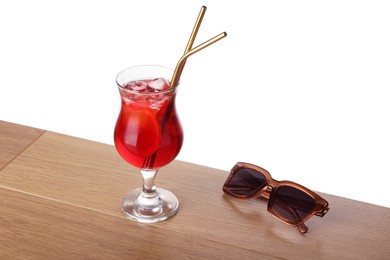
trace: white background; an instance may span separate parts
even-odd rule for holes
[[[190,57],[182,74],[177,106],[185,132],[184,145],[178,159],[221,169],[228,170],[238,161],[250,162],[268,169],[275,179],[295,181],[315,190],[390,207],[389,164],[390,150],[389,95],[390,79],[390,5],[388,1],[328,1],[172,1],[136,1],[132,0],[88,1],[13,0],[0,2],[0,119],[106,143],[113,144],[113,129],[120,106],[120,98],[115,83],[116,74],[126,67],[143,64],[158,64],[174,68],[184,50],[201,6],[205,4],[208,8],[194,46],[224,31],[228,34],[226,38]]]

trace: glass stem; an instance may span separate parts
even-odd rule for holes
[[[142,191],[137,200],[137,202],[140,208],[141,213],[145,215],[150,215],[158,213],[161,209],[161,199],[156,191],[156,186],[155,181],[158,170],[141,170],[141,172],[143,179],[143,186]]]

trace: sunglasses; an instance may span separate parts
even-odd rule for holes
[[[223,187],[223,191],[227,194],[240,198],[246,199],[256,197],[263,197],[269,200],[267,210],[278,219],[290,225],[298,227],[299,231],[303,234],[307,232],[308,228],[305,223],[310,217],[314,215],[322,217],[329,211],[329,205],[327,201],[314,192],[299,184],[289,181],[278,181],[273,179],[268,171],[256,165],[246,163],[238,162],[232,169]]]

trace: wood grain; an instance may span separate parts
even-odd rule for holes
[[[1,226],[0,235],[0,259],[7,259],[181,259],[192,258],[207,259],[217,254],[221,255],[230,250],[229,246],[206,239],[181,233],[174,230],[162,230],[151,226],[139,224],[124,218],[105,214],[91,210],[6,189],[0,187],[0,222]],[[228,256],[236,259],[243,257],[248,259],[256,257],[256,252],[239,248],[237,248]],[[266,256],[265,259],[273,259]]]
[[[37,129],[7,122],[0,120],[0,169],[4,167],[8,163],[11,161],[21,152],[29,145],[37,139],[41,134],[45,132],[44,130]]]
[[[157,185],[169,189],[179,198],[180,206],[178,214],[168,221],[154,224],[141,224],[125,219],[119,209],[121,199],[127,191],[141,186],[141,177],[137,170],[123,161],[112,146],[47,131],[9,164],[0,171],[1,220],[6,222],[6,231],[0,235],[4,239],[11,238],[6,248],[19,247],[11,252],[0,246],[0,252],[7,252],[7,256],[14,254],[28,255],[31,249],[32,255],[42,257],[55,255],[49,248],[73,258],[82,258],[91,254],[92,258],[125,259],[129,256],[137,258],[159,258],[178,259],[187,258],[202,259],[207,257],[230,259],[305,259],[389,259],[390,251],[388,244],[390,237],[390,209],[321,193],[330,203],[330,210],[324,218],[314,217],[308,221],[309,232],[302,236],[296,228],[285,225],[267,212],[265,201],[260,199],[240,200],[224,195],[221,189],[228,172],[184,162],[176,161],[160,170],[157,179]],[[48,234],[36,234],[55,223],[56,228],[49,229]],[[33,239],[33,248],[26,242]],[[11,239],[15,234],[19,235],[16,240]],[[100,252],[105,249],[110,256]],[[33,222],[39,223],[35,228]]]

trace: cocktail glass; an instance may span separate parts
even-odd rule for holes
[[[140,169],[143,179],[143,187],[131,191],[124,197],[121,208],[124,214],[129,218],[139,222],[150,223],[162,221],[171,217],[177,212],[179,204],[178,200],[174,194],[167,190],[156,187],[155,181],[158,170],[172,161],[179,154],[183,141],[183,131],[175,107],[176,87],[171,89],[169,81],[173,75],[173,70],[160,66],[151,65],[132,67],[124,70],[119,73],[116,80],[121,98],[121,108],[115,128],[114,137],[116,148],[122,158],[130,164]]]

